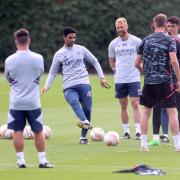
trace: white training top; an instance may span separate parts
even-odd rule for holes
[[[72,47],[68,47],[64,46],[59,50],[55,53],[51,67],[45,84],[45,88],[49,88],[52,82],[56,76],[59,71],[60,68],[62,68],[63,82],[63,89],[65,89],[74,85],[81,84],[90,84],[87,70],[84,61],[88,62],[93,65],[97,72],[100,78],[104,78],[104,75],[101,67],[97,59],[88,49],[83,46],[74,44]]]
[[[29,50],[25,50],[27,51],[18,51],[10,56],[5,60],[5,75],[9,82],[11,87],[10,92],[10,109],[17,110],[33,110],[37,109],[41,107],[40,100],[39,83],[40,77],[44,71],[44,61],[42,56]]]
[[[108,54],[109,58],[115,58],[116,61],[115,66],[116,69],[114,79],[116,84],[117,83],[124,83],[139,82],[140,80],[140,73],[136,67],[135,66],[135,61],[137,54],[137,50],[140,45],[142,41],[137,37],[130,34],[128,34],[129,36],[127,40],[123,40],[119,37],[118,37],[111,41],[111,42],[108,49]]]

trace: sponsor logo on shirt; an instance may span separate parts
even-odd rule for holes
[[[127,56],[132,55],[136,53],[136,50],[134,49],[116,49],[116,55],[119,56]]]
[[[75,59],[69,60],[68,58],[66,61],[62,62],[62,65],[65,66],[70,66],[71,64],[72,67],[76,67],[80,65],[83,61],[82,59]]]

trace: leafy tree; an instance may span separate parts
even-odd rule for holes
[[[63,44],[62,30],[64,26],[72,26],[76,28],[78,32],[78,37],[77,42],[89,48],[98,58],[101,64],[106,71],[110,71],[108,62],[107,49],[110,42],[116,35],[114,23],[117,18],[122,16],[127,18],[129,26],[129,32],[141,38],[145,37],[149,33],[151,32],[150,27],[153,16],[160,13],[164,13],[169,16],[174,15],[180,16],[179,8],[180,4],[180,0],[172,0],[170,1],[160,0],[89,0],[34,0],[26,1],[22,0],[0,0],[0,59],[1,61],[0,66],[3,70],[4,61],[7,56],[15,51],[15,47],[13,41],[13,32],[22,27],[27,28],[30,32],[32,42],[31,49],[42,54],[45,58],[45,66],[47,71],[52,61],[54,52],[58,50]]]

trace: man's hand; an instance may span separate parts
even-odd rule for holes
[[[100,81],[100,83],[101,87],[110,89],[111,87],[107,82],[105,78],[101,78]]]
[[[41,96],[47,92],[49,88],[47,88],[43,87],[41,90]]]

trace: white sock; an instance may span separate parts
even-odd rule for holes
[[[130,133],[129,128],[129,123],[125,124],[123,124],[123,128],[125,133],[128,132],[126,133]]]
[[[180,148],[180,138],[179,134],[174,136],[173,135],[174,147],[176,148]]]
[[[153,140],[157,140],[155,141],[159,142],[159,134],[153,134]]]
[[[148,147],[147,144],[147,135],[141,135],[141,147],[143,147],[147,148]]]
[[[46,153],[44,152],[38,152],[39,163],[41,164],[45,164],[47,162],[46,157]]]
[[[164,134],[162,135],[168,138],[168,134]]]
[[[24,153],[25,152],[17,152],[16,154],[18,161],[19,164],[25,164]]]
[[[89,124],[90,123],[89,120],[85,120],[82,122]]]
[[[140,123],[135,123],[136,133],[140,133]]]

